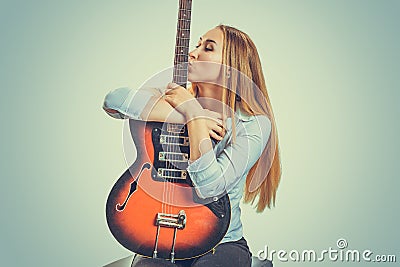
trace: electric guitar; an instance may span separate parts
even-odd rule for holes
[[[178,124],[129,120],[130,132],[137,150],[137,157],[135,161],[122,175],[113,186],[107,200],[106,207],[106,216],[109,229],[117,241],[126,248],[138,254],[148,257],[170,259],[173,263],[174,259],[185,259],[199,256],[209,251],[217,245],[224,236],[228,228],[231,214],[229,199],[227,194],[209,199],[201,199],[197,195],[186,170],[190,153],[188,133],[186,126]],[[173,82],[186,87],[192,0],[179,0],[179,6],[173,77]]]

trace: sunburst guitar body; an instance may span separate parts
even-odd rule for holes
[[[186,126],[157,122],[149,122],[134,120],[130,120],[129,125],[132,137],[136,147],[137,155],[136,161],[126,170],[114,185],[109,195],[106,206],[106,212],[107,222],[110,230],[118,242],[128,249],[139,254],[150,257],[170,259],[183,259],[192,258],[203,254],[215,247],[224,236],[228,228],[230,220],[230,203],[227,195],[206,199],[200,199],[191,183],[186,170],[189,153],[189,147]]]

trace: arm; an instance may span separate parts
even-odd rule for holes
[[[211,140],[210,135],[209,129],[207,126],[207,121],[204,116],[194,115],[197,113],[191,113],[186,116],[188,121],[187,126],[189,139],[190,153],[190,161],[192,162],[200,158],[204,154],[212,150],[213,149]]]
[[[217,140],[221,140],[225,134],[224,127],[223,129],[222,115],[218,113],[203,108],[199,102],[184,88],[173,83],[171,83],[166,86],[170,89],[166,91],[164,99],[180,113],[183,115],[187,124],[190,148],[190,161],[194,161],[202,156],[201,155],[213,149],[210,136]]]
[[[267,116],[257,115],[253,121],[240,123],[237,124],[237,134],[235,143],[230,142],[217,157],[212,149],[193,162],[189,162],[188,172],[199,196],[203,198],[211,197],[220,195],[225,192],[227,192],[235,186],[243,175],[247,174],[250,169],[261,155],[269,139],[271,128],[271,124]]]
[[[119,88],[109,92],[106,96],[103,104],[103,108],[106,113],[114,118],[120,119],[124,119],[128,118],[132,119],[150,121],[158,121],[176,123],[185,123],[184,116],[178,112],[162,98],[162,91],[155,88],[143,88],[135,90],[125,87]]]
[[[261,115],[254,116],[253,120],[247,121],[241,121],[237,123],[236,134],[237,134],[235,142],[230,142],[218,156],[215,155],[208,135],[206,126],[209,119],[205,116],[199,103],[189,95],[183,88],[173,84],[171,84],[167,87],[174,88],[166,92],[166,101],[176,108],[179,112],[183,114],[188,121],[188,128],[191,153],[188,168],[188,172],[199,196],[203,198],[217,196],[227,192],[239,182],[240,178],[247,173],[261,155],[268,141],[271,130],[271,123],[267,116]]]

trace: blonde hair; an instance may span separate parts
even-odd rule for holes
[[[281,175],[281,167],[278,143],[278,138],[272,109],[268,94],[260,60],[257,50],[253,42],[247,34],[233,27],[221,24],[215,27],[223,31],[223,39],[222,64],[227,69],[222,72],[223,86],[224,90],[222,100],[232,111],[236,111],[237,106],[245,113],[252,115],[266,115],[269,119],[271,123],[271,133],[267,144],[262,154],[250,170],[246,178],[244,202],[253,204],[258,196],[258,201],[256,205],[257,212],[262,212],[266,207],[271,208],[271,205],[275,205],[276,194]],[[197,92],[196,83],[192,83],[192,91],[196,96]],[[235,124],[233,119],[232,124],[233,136],[235,136]],[[229,71],[229,78],[226,76]]]
[[[224,48],[222,54],[222,64],[231,67],[237,71],[231,71],[229,80],[226,76],[225,78],[228,90],[224,90],[224,102],[231,108],[236,111],[236,103],[238,103],[240,109],[248,114],[255,115],[263,114],[267,116],[271,122],[271,132],[269,140],[263,152],[260,157],[250,170],[246,178],[246,185],[245,189],[244,202],[253,204],[258,195],[258,201],[256,205],[257,212],[263,211],[266,207],[271,208],[271,205],[275,205],[276,194],[281,176],[281,167],[278,143],[278,136],[276,130],[275,121],[265,82],[260,59],[258,55],[257,49],[253,42],[247,34],[233,27],[222,25],[216,26],[223,32],[224,38]],[[251,181],[259,181],[255,189]],[[247,76],[249,80],[241,78],[241,75]],[[247,82],[251,79],[251,83]],[[267,169],[268,173],[264,173]]]

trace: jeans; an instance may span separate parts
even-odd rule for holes
[[[145,258],[138,256],[139,258],[136,257],[132,265],[132,267],[146,266],[150,267],[159,267],[157,266],[170,267],[251,267],[251,253],[249,250],[246,240],[242,237],[239,241],[227,242],[217,245],[214,249],[203,255],[193,259],[183,260],[176,260],[174,264],[171,263],[165,260],[157,259]]]

